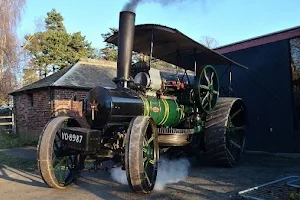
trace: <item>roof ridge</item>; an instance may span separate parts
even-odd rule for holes
[[[97,60],[99,59],[95,59],[83,58],[85,59],[81,59],[77,62],[81,64],[95,65],[103,67],[112,67],[116,68],[117,66],[117,62],[113,61],[105,60],[101,59]]]
[[[59,85],[59,83],[63,81],[63,77],[67,77],[68,75],[69,74],[73,72],[71,71],[74,71],[77,66],[80,65],[79,62],[78,62],[73,65],[69,67],[71,68],[66,71],[68,72],[66,72],[55,81],[54,82],[50,84],[50,86],[54,86]]]

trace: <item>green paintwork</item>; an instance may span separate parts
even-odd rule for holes
[[[66,176],[67,167],[68,163],[68,161],[67,157],[63,157],[56,165],[55,161],[54,164],[55,162],[54,171],[57,176],[57,179],[60,184],[63,184],[65,180]]]
[[[143,148],[143,152],[144,152],[147,158],[153,159],[153,148],[149,145]]]
[[[150,97],[145,98],[141,97],[144,103],[144,115],[149,116],[151,116],[156,123],[157,125],[168,126],[173,126],[173,127],[179,124],[183,118],[184,116],[184,110],[183,106],[180,106],[175,100],[169,99],[161,99]]]
[[[144,164],[143,162],[144,167],[144,171],[145,171],[144,175],[146,180],[150,186],[153,184],[150,180],[148,173],[151,168],[153,169],[153,165],[155,164],[154,150],[154,146],[153,141],[155,137],[155,135],[153,132],[151,136],[148,140],[147,135],[148,134],[144,135],[143,142],[143,156]]]
[[[202,129],[202,127],[203,126],[199,125],[195,127],[194,128],[194,132],[197,133],[201,133]]]
[[[200,74],[200,82],[199,89],[201,104],[202,109],[207,113],[213,111],[216,106],[218,97],[219,97],[219,80],[218,75],[214,67],[210,65],[206,65],[202,70]]]

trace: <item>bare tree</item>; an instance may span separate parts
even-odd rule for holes
[[[292,75],[293,84],[293,88],[295,92],[299,92],[300,90],[300,38],[295,38],[290,40],[290,45],[291,59]]]
[[[219,43],[215,38],[208,36],[203,36],[199,42],[205,46],[211,49],[218,47]]]
[[[21,17],[26,0],[1,0],[0,3],[0,103],[7,102],[8,100],[8,93],[12,91],[16,85],[16,71],[18,66],[20,53],[18,53],[19,49],[19,42],[17,36],[16,29]]]
[[[295,67],[300,68],[300,38],[295,38],[290,40],[290,47],[292,62],[293,62]]]

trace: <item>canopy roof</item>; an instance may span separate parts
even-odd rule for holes
[[[150,55],[150,47],[152,36],[153,34],[153,57],[178,66],[188,70],[194,71],[194,61],[196,60],[197,64],[197,68],[206,65],[228,65],[232,64],[247,69],[247,67],[243,66],[216,52],[193,40],[182,33],[176,29],[160,25],[154,24],[144,24],[140,25],[135,25],[135,35],[133,47],[133,51],[145,54],[146,55]],[[118,32],[115,33],[104,41],[118,46]]]

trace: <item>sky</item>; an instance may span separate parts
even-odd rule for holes
[[[159,0],[146,0],[146,3],[140,4],[136,10],[136,24],[152,23],[164,25],[177,29],[191,38],[198,41],[204,36],[214,37],[221,46],[258,36],[300,25],[300,0],[207,0],[160,0],[174,3],[166,5],[159,4]],[[33,33],[37,30],[36,26],[36,22],[45,18],[47,12],[54,8],[64,16],[64,23],[68,32],[75,32],[80,31],[95,48],[102,48],[105,44],[100,34],[106,33],[110,27],[118,28],[119,13],[122,9],[127,0],[27,0],[26,6],[22,16],[22,20],[18,28],[18,34],[21,40],[25,34]]]

